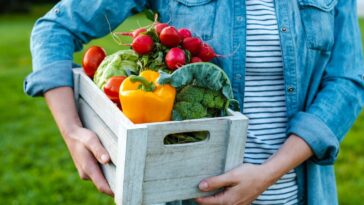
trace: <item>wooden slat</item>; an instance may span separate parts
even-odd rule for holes
[[[169,146],[165,146],[163,141],[166,136],[170,134],[187,132],[204,131],[208,131],[210,134],[207,144],[221,144],[222,140],[226,134],[227,130],[228,122],[228,118],[208,118],[204,119],[192,120],[178,121],[174,121],[162,123],[147,124],[148,130],[148,152],[152,152],[155,150],[159,150],[160,148],[165,149],[170,149],[174,150],[176,148]],[[178,145],[175,147],[188,147],[192,145]]]
[[[149,154],[148,152],[146,163],[145,177],[144,182],[153,181],[160,181],[178,178],[183,182],[183,178],[202,175],[212,175],[218,173],[222,173],[224,169],[226,148],[225,146],[218,146],[210,147],[209,149],[198,146],[194,146],[194,148],[186,149],[173,152],[162,152],[159,154]],[[196,184],[194,183],[189,185],[191,188]],[[170,186],[171,189],[175,189],[175,187]]]
[[[115,190],[115,183],[116,169],[115,165],[112,163],[107,163],[109,164],[101,165],[101,168],[106,179],[110,187],[114,192]]]
[[[201,180],[215,175],[219,175],[221,173],[215,173],[211,175],[203,175],[186,178],[180,179],[181,178],[176,178],[168,180],[158,181],[153,181],[145,182],[143,186],[144,199],[143,204],[148,205],[159,203],[167,202],[177,200],[181,200],[194,198],[203,196],[207,196],[212,194],[215,192],[199,192],[198,185]],[[191,188],[190,184],[194,184],[195,185]]]
[[[74,69],[73,72],[74,88],[74,97],[76,104],[77,108],[78,106],[79,92],[79,88],[80,74],[82,71],[82,69],[80,68],[76,69]]]

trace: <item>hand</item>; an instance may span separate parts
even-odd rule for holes
[[[96,135],[96,134],[82,127],[82,124],[79,118],[76,107],[72,88],[68,87],[59,87],[45,92],[45,98],[55,120],[64,138],[79,174],[82,179],[86,180],[91,179],[99,191],[112,196],[113,193],[103,175],[97,162],[103,163],[104,164],[109,162],[110,158],[107,152],[101,144]]]
[[[196,199],[196,202],[202,205],[248,205],[253,201],[263,192],[271,185],[277,180],[273,179],[267,169],[262,165],[242,164],[242,165],[224,174],[206,179],[202,181],[199,185],[200,190],[205,192],[212,191],[222,188],[224,188],[224,190],[218,193],[213,196],[205,197]]]
[[[87,129],[83,128],[79,126],[75,126],[70,132],[66,134],[65,139],[70,152],[81,179],[86,180],[92,180],[92,181],[100,192],[113,196],[113,193],[102,173],[98,163],[97,162],[104,164],[108,163],[111,160],[107,152],[98,139],[95,133]]]

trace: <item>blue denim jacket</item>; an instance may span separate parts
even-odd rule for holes
[[[294,133],[307,142],[314,152],[314,156],[296,169],[299,182],[299,197],[307,204],[338,204],[333,165],[338,155],[340,143],[362,109],[364,102],[364,66],[360,34],[357,23],[356,0],[275,0],[283,56],[287,109],[289,120],[287,134]],[[237,51],[231,58],[216,58],[215,62],[223,67],[232,81],[235,97],[243,104],[244,90],[246,23],[245,0],[113,0],[95,0],[91,1],[63,0],[36,23],[31,38],[31,49],[33,57],[33,71],[25,80],[25,90],[29,95],[38,96],[50,89],[62,86],[72,86],[72,76],[71,72],[73,52],[82,50],[82,45],[95,38],[101,37],[109,33],[109,27],[105,19],[105,14],[110,21],[111,27],[116,28],[126,17],[147,7],[158,11],[162,20],[178,27],[187,27],[214,47],[219,54],[228,54]]]

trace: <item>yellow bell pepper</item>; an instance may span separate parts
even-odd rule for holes
[[[167,84],[165,85],[159,85],[157,81],[159,77],[159,73],[151,70],[147,70],[142,72],[141,72],[139,76],[130,76],[124,80],[120,87],[120,91],[119,94],[120,100],[124,114],[134,123],[144,123],[155,122],[168,121],[170,120],[176,93],[176,89],[172,86]]]

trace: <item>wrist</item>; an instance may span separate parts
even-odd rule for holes
[[[64,139],[66,140],[70,139],[72,135],[77,129],[82,128],[82,124],[78,115],[75,103],[72,89],[68,87],[60,87],[47,91],[45,94],[45,98],[49,108]]]
[[[68,124],[63,126],[63,127],[60,128],[60,131],[65,141],[67,142],[71,139],[73,138],[75,131],[76,133],[78,129],[82,128],[81,124],[77,123],[68,123]]]
[[[305,141],[299,137],[295,135],[290,135],[286,141],[280,149],[266,161],[262,164],[263,170],[265,170],[270,177],[268,178],[275,182],[288,172],[296,167],[313,155],[312,151]]]
[[[281,171],[283,170],[279,168],[281,167],[276,165],[271,160],[267,160],[265,163],[261,164],[261,167],[265,177],[265,180],[271,185],[273,184],[281,178],[285,173]]]

